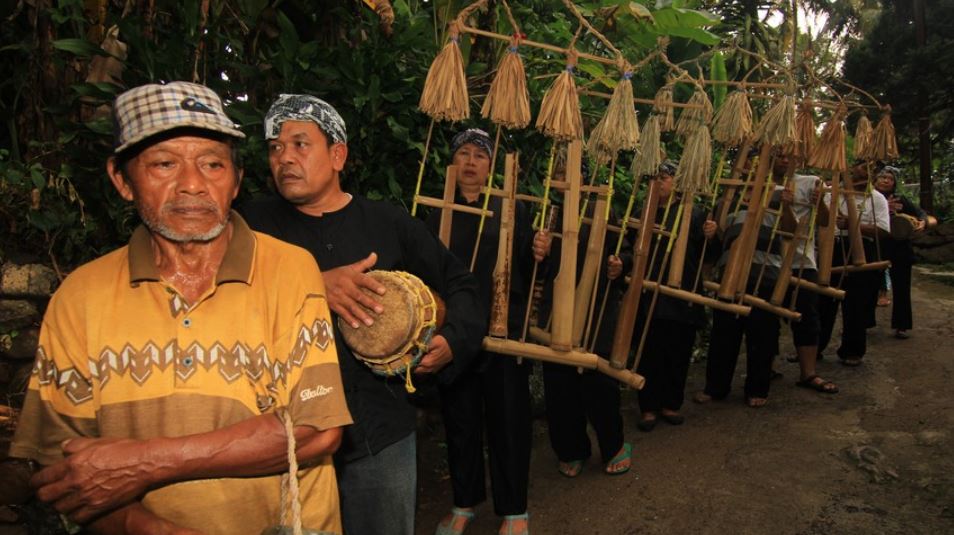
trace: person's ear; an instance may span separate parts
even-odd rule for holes
[[[107,161],[107,173],[112,183],[121,197],[127,201],[134,201],[134,193],[115,157],[111,156]]]
[[[331,148],[331,156],[333,169],[339,172],[343,170],[347,158],[348,150],[347,145],[343,143],[335,143]]]

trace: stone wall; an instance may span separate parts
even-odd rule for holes
[[[954,222],[947,222],[930,229],[918,236],[913,241],[914,249],[918,262],[939,264],[942,263],[954,263]]]
[[[39,327],[46,304],[59,282],[57,275],[48,267],[37,264],[20,265],[12,263],[0,265],[0,458],[5,457],[9,441],[9,434],[15,424],[15,409],[19,409],[31,369],[38,341]]]

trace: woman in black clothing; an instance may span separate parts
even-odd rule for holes
[[[895,330],[895,336],[901,340],[909,337],[908,331],[913,325],[911,298],[911,276],[914,259],[913,248],[910,239],[897,239],[889,237],[882,240],[885,257],[892,262],[889,272],[891,278],[893,298],[891,328]],[[907,198],[896,193],[900,169],[886,165],[877,175],[875,188],[887,198],[890,215],[904,214],[917,218],[915,232],[923,231],[927,224],[928,216],[922,209]]]
[[[448,450],[448,460],[453,492],[454,508],[437,526],[436,535],[455,535],[464,532],[474,515],[474,507],[486,499],[484,452],[485,431],[495,514],[505,517],[499,531],[503,534],[528,534],[527,498],[531,441],[531,416],[528,378],[531,367],[527,361],[520,365],[514,357],[483,352],[476,365],[462,374],[452,383],[439,386]],[[476,242],[479,238],[476,260],[472,269],[478,283],[478,293],[485,310],[489,311],[493,295],[493,272],[496,264],[500,230],[501,198],[492,196],[487,207],[495,216],[486,218],[480,231],[480,216],[471,213],[453,212],[449,250],[469,266]],[[534,236],[527,206],[518,201],[514,211],[514,237],[511,270],[508,319],[509,339],[519,335],[529,289],[529,280],[534,260],[542,261],[549,249],[549,237]],[[458,167],[456,203],[480,209],[483,203],[482,189],[491,170],[492,141],[486,132],[478,129],[468,129],[457,134],[452,141],[453,163]],[[440,229],[440,211],[432,211],[426,225],[435,233]]]

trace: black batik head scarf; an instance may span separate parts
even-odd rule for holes
[[[460,132],[453,137],[451,144],[451,155],[455,154],[459,148],[465,144],[470,143],[475,145],[485,151],[489,158],[493,153],[493,143],[488,133],[480,129],[472,128]]]
[[[286,121],[313,121],[329,139],[333,143],[347,143],[347,136],[345,122],[337,110],[325,101],[311,95],[299,94],[281,94],[267,112],[264,121],[265,139],[275,139],[279,136],[282,124]]]

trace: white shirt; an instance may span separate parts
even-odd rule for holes
[[[869,192],[854,192],[854,199],[859,217],[859,223],[863,225],[874,225],[886,232],[890,232],[890,215],[887,201],[883,194],[872,188]],[[847,197],[842,190],[840,196],[839,214],[847,216],[848,212],[847,205]],[[848,236],[848,229],[838,229],[838,236]],[[830,194],[826,194],[825,202],[830,204]]]
[[[812,196],[820,180],[818,176],[794,174],[792,178],[794,197],[792,209],[797,221],[801,222],[803,218],[810,217],[813,209]],[[815,229],[806,229],[809,235],[799,240],[797,251],[792,264],[792,270],[807,269],[817,269],[815,254]],[[784,189],[783,185],[777,185],[776,190]]]

